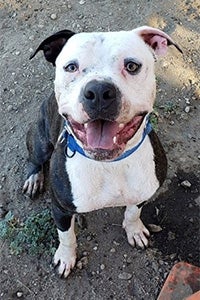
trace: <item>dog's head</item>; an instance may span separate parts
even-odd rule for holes
[[[43,50],[46,59],[56,66],[55,87],[55,93],[58,104],[59,113],[67,120],[75,137],[90,157],[99,160],[109,160],[117,157],[126,150],[132,147],[140,140],[146,121],[148,114],[152,111],[155,98],[155,84],[154,65],[157,55],[165,54],[169,45],[173,45],[180,51],[180,49],[166,33],[154,28],[144,26],[131,31],[82,33],[76,34],[67,30],[61,31],[55,34],[43,41],[32,56],[33,57],[39,50]]]

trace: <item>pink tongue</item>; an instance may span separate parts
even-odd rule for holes
[[[88,123],[86,135],[87,139],[87,143],[88,147],[95,148],[108,149],[112,149],[114,145],[113,141],[113,137],[117,134],[117,132],[119,129],[117,122],[105,121],[104,121],[99,120]]]

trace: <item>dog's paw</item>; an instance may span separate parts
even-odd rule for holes
[[[60,277],[62,277],[66,278],[74,267],[76,262],[76,252],[75,247],[71,247],[60,244],[58,248],[55,253],[53,262],[54,266],[57,270],[58,273]]]
[[[137,246],[143,249],[148,246],[148,238],[150,235],[149,231],[148,230],[144,225],[140,219],[139,217],[137,220],[131,223],[130,222],[126,222],[126,220],[123,221],[123,228],[125,229],[127,236],[129,244],[134,247]]]
[[[38,191],[39,192],[41,193],[43,191],[44,181],[44,175],[42,171],[39,171],[38,173],[30,175],[23,185],[23,190],[22,188],[23,193],[30,197],[30,198],[34,198],[34,197]]]

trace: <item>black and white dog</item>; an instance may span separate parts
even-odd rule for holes
[[[123,223],[130,245],[144,248],[148,243],[149,232],[140,219],[141,203],[149,199],[162,184],[166,176],[167,162],[163,148],[156,134],[152,129],[148,119],[152,110],[155,98],[156,88],[154,70],[154,64],[156,57],[165,53],[168,46],[173,45],[181,51],[168,35],[157,29],[145,26],[130,31],[112,32],[73,33],[67,30],[60,31],[43,41],[32,56],[33,58],[39,50],[43,50],[46,59],[56,66],[55,73],[55,92],[42,104],[37,120],[28,131],[27,138],[27,145],[29,152],[29,173],[23,188],[24,193],[32,197],[43,188],[43,164],[50,159],[50,177],[52,192],[52,208],[60,243],[54,257],[54,262],[58,267],[59,274],[67,277],[76,262],[76,237],[74,231],[74,214],[95,210],[106,207],[126,206],[125,217]]]

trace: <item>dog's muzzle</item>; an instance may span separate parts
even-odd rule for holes
[[[118,88],[112,83],[108,81],[101,81],[93,80],[88,82],[81,92],[80,97],[80,101],[82,104],[84,110],[90,118],[92,120],[99,120],[99,119],[111,121],[115,120],[119,114],[121,107],[121,94]]]
[[[119,90],[112,82],[92,80],[85,85],[80,94],[80,101],[83,107],[83,109],[87,114],[89,118],[85,123],[79,123],[69,115],[63,115],[67,122],[69,130],[76,139],[81,142],[83,150],[86,152],[89,157],[98,160],[112,160],[120,156],[124,151],[127,143],[135,134],[143,122],[147,114],[147,111],[138,112],[137,114],[133,116],[131,120],[126,123],[120,123],[116,121],[120,113],[122,106],[122,96]]]

